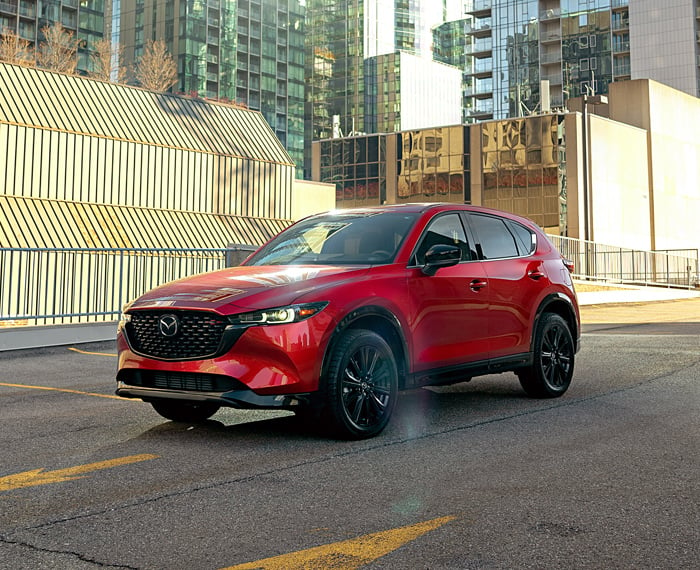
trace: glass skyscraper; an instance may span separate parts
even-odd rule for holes
[[[303,110],[304,94],[304,30],[305,10],[303,0],[121,0],[119,14],[115,10],[114,18],[120,30],[120,42],[125,48],[124,59],[128,64],[138,61],[148,40],[163,39],[177,63],[178,81],[172,91],[223,101],[232,101],[260,111],[300,168],[303,160],[304,138]]]
[[[699,44],[700,0],[672,0],[662,3],[646,0],[475,0],[467,13],[472,25],[467,25],[466,49],[472,60],[472,68],[466,72],[465,92],[469,93],[464,104],[469,121],[525,116],[546,107],[565,109],[567,99],[587,94],[605,94],[611,82],[629,79],[650,78],[700,97],[700,73]]]
[[[67,31],[72,32],[75,39],[79,40],[78,51],[78,73],[85,73],[91,70],[90,53],[94,48],[95,42],[111,35],[111,22],[109,17],[112,7],[112,0],[1,0],[0,5],[0,34],[7,29],[37,47],[43,40],[41,29],[59,21]]]
[[[402,67],[408,60],[399,56],[400,52],[432,61],[432,28],[445,20],[447,14],[459,13],[454,7],[462,3],[454,0],[307,0],[306,67],[306,176],[310,174],[311,141],[335,136],[389,130],[401,124],[402,103],[398,95],[402,79]]]

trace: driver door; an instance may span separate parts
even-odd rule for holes
[[[410,324],[412,342],[413,368],[416,372],[457,366],[465,363],[486,360],[489,352],[488,328],[489,295],[485,274],[481,263],[477,260],[467,239],[461,217],[457,212],[439,214],[429,223],[420,239],[411,259],[408,280],[408,293],[413,319]],[[423,273],[422,268],[425,263],[425,253],[435,244],[457,245],[462,251],[461,261],[456,265],[439,269],[435,275],[429,276]]]

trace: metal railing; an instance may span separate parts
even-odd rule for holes
[[[160,284],[186,276],[222,268],[226,265],[227,249],[197,249],[189,250],[167,249],[19,249],[0,249],[0,326],[60,324],[117,321],[123,304]]]
[[[239,264],[255,247],[232,243],[227,249],[60,249],[56,248],[0,249],[0,327],[105,322],[117,320],[124,303],[163,283],[191,275]],[[634,284],[690,288],[698,286],[698,250],[656,252],[632,250],[558,236],[549,236],[563,255],[575,263],[575,278]]]
[[[606,245],[588,241],[560,236],[548,236],[564,257],[574,262],[575,267],[574,276],[581,279],[604,281],[637,285],[691,288],[698,286],[699,274],[698,250],[658,251],[644,251]]]

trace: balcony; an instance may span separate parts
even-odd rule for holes
[[[493,86],[492,81],[489,80],[487,81],[480,82],[475,85],[467,86],[463,92],[465,96],[470,97],[483,98],[486,96],[490,97],[493,93]]]
[[[8,13],[13,15],[17,13],[17,9],[18,7],[16,2],[0,2],[0,12]]]
[[[614,18],[612,22],[612,31],[629,30],[629,18],[624,18],[620,19]]]
[[[21,4],[19,8],[19,15],[23,17],[30,18],[36,18],[36,5],[26,4]]]
[[[492,23],[490,18],[483,18],[472,23],[465,25],[464,30],[466,34],[471,35],[475,37],[481,37],[490,36],[492,32]]]
[[[614,63],[614,70],[613,68],[615,78],[626,77],[631,76],[631,67],[629,62],[622,62],[620,63]]]
[[[489,37],[488,41],[476,41],[473,45],[465,47],[465,55],[471,55],[478,58],[490,57],[492,53],[493,43]]]
[[[544,53],[540,55],[540,65],[554,64],[561,63],[562,59],[562,55],[560,51]]]
[[[487,15],[491,13],[492,5],[493,4],[492,0],[474,0],[472,10],[466,12],[477,17]]]
[[[492,103],[489,105],[484,105],[473,109],[469,109],[467,113],[470,118],[478,119],[482,120],[489,119],[493,117],[493,105]]]
[[[542,75],[541,76],[541,80],[545,80],[549,81],[550,85],[562,85],[562,74],[560,73],[554,73],[556,74]]]
[[[543,32],[540,37],[540,44],[549,44],[562,42],[561,41],[562,36],[560,30],[555,31]]]
[[[629,39],[625,41],[613,41],[613,53],[625,53],[630,51],[630,44]]]
[[[539,17],[540,21],[544,21],[555,20],[559,19],[561,16],[561,8],[555,8],[553,9],[548,9],[540,12]]]

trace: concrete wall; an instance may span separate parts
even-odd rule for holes
[[[310,215],[333,209],[336,207],[335,185],[326,183],[295,179],[293,184],[291,212],[293,221],[297,221]]]
[[[610,84],[610,118],[647,130],[649,155],[648,164],[652,234],[652,249],[700,249],[700,232],[697,227],[700,215],[700,99],[650,80],[636,80]]]
[[[648,250],[652,248],[647,136],[644,130],[594,115],[589,115],[589,180],[591,192],[591,207],[592,216],[591,241],[634,249]]]
[[[700,248],[700,230],[698,226],[700,219],[700,99],[676,91],[656,82],[650,82],[651,125],[650,129],[654,218],[654,249]]]

